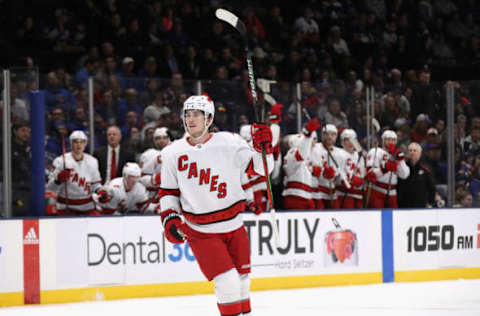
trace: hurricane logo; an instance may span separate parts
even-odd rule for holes
[[[327,232],[325,238],[326,249],[325,260],[325,264],[328,266],[341,264],[344,265],[358,265],[358,243],[356,233],[349,229],[343,229],[335,218],[332,218],[332,222],[335,226],[335,230]]]

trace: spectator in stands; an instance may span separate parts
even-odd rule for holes
[[[72,109],[75,105],[75,101],[72,94],[65,89],[61,87],[57,76],[54,71],[47,74],[47,87],[45,90],[45,102],[48,110],[57,106],[61,106],[64,110],[68,110]]]
[[[328,110],[325,114],[325,123],[327,124],[331,124],[335,125],[338,129],[343,129],[348,128],[348,119],[345,113],[341,111],[341,107],[340,102],[337,98],[333,98],[328,104]]]
[[[13,162],[12,165],[12,216],[26,216],[31,215],[30,204],[31,178],[31,158],[30,137],[31,129],[27,122],[19,122],[14,124],[13,129],[13,137],[11,145],[12,157]]]
[[[121,127],[122,137],[123,138],[125,138],[131,128],[135,127],[139,128],[140,127],[138,114],[134,111],[129,111],[126,116],[126,119],[125,124]]]
[[[413,128],[410,132],[410,140],[413,142],[421,143],[425,140],[427,136],[428,124],[428,119],[427,115],[423,114],[419,114],[416,119],[416,120],[415,124]]]
[[[408,153],[407,164],[410,169],[410,175],[405,179],[399,179],[398,186],[398,206],[404,208],[424,208],[428,205],[433,206],[435,203],[435,183],[434,183],[431,171],[421,161],[422,148],[418,143],[412,142],[408,147]]]
[[[91,59],[87,59],[82,67],[76,72],[75,77],[75,82],[78,86],[82,87],[86,87],[87,81],[88,81],[88,77],[93,75],[95,68],[95,61]]]
[[[122,127],[126,120],[127,113],[132,111],[137,113],[137,117],[142,117],[143,111],[143,107],[138,103],[137,96],[137,92],[134,88],[130,88],[125,91],[125,98],[119,101],[117,112],[118,121]]]
[[[135,162],[134,154],[128,151],[121,145],[122,135],[119,126],[110,126],[107,130],[107,141],[108,145],[100,147],[94,151],[94,157],[97,158],[100,174],[104,184],[117,177],[121,174],[121,171],[126,162]]]
[[[68,123],[68,129],[71,131],[77,130],[88,131],[88,120],[87,116],[83,107],[76,107],[74,110],[74,114],[73,119],[69,122]]]
[[[464,193],[457,195],[456,198],[457,203],[453,206],[456,207],[462,208],[467,207],[472,207],[473,205],[473,199],[472,194],[468,192],[464,192]]]
[[[465,139],[463,145],[463,151],[467,153],[475,154],[476,155],[480,154],[480,127],[475,127],[473,128],[472,128],[470,133]]]
[[[151,122],[158,121],[162,115],[167,114],[171,112],[169,108],[164,105],[163,91],[157,91],[154,98],[153,103],[146,107],[143,113],[143,120],[145,124],[147,124]]]
[[[148,105],[152,103],[152,102],[155,97],[155,95],[159,89],[160,83],[159,84],[159,79],[155,78],[151,78],[145,80],[146,89],[140,92],[138,99],[139,104],[144,108]]]
[[[143,79],[156,79],[160,78],[160,77],[157,72],[157,62],[154,56],[150,56],[145,59],[144,66],[138,73],[138,77],[142,78]]]
[[[11,119],[13,123],[20,122],[28,122],[30,117],[29,109],[25,101],[21,99],[17,98],[18,94],[18,90],[17,85],[13,84],[10,89],[10,99],[11,115]],[[4,108],[3,107],[3,99],[0,103],[0,107]]]
[[[123,145],[125,149],[129,152],[134,153],[135,159],[138,163],[141,153],[142,153],[144,148],[143,148],[141,140],[141,134],[140,129],[136,127],[132,127],[127,134]]]

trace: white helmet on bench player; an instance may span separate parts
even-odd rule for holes
[[[73,140],[78,140],[76,139],[84,140],[86,143],[88,139],[86,135],[83,131],[79,130],[75,130],[77,131],[73,131],[69,137],[70,141],[70,143],[73,143]]]
[[[394,131],[390,130],[385,130],[382,135],[382,140],[385,141],[387,139],[394,139],[396,143],[397,139],[397,135]]]
[[[128,164],[127,162],[123,168],[122,172],[122,176],[124,177],[129,176],[140,177],[141,175],[141,170],[138,164],[136,163],[128,162]]]
[[[346,139],[352,139],[357,138],[357,136],[356,132],[352,129],[346,129],[342,132],[341,136],[341,140],[342,142]]]

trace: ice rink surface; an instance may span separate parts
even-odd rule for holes
[[[311,289],[283,290],[256,292],[251,295],[253,316],[321,316],[325,315],[342,316],[398,316],[417,316],[421,315],[450,316],[480,316],[480,280],[459,280],[451,281],[412,283],[395,283],[358,286],[327,287]],[[47,316],[94,316],[98,315],[131,316],[166,315],[179,316],[218,316],[215,297],[211,295],[192,296],[104,301],[55,305],[31,306],[0,308],[0,316],[38,315]]]

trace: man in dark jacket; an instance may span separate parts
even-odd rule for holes
[[[407,164],[410,169],[410,175],[405,179],[399,179],[397,188],[398,192],[398,203],[400,208],[424,208],[428,205],[433,205],[435,196],[435,187],[431,171],[422,163],[420,161],[422,150],[421,146],[417,143],[413,142],[408,147],[408,155]]]
[[[11,147],[12,155],[12,216],[27,216],[31,215],[30,209],[31,173],[31,161],[30,138],[31,129],[27,122],[18,122],[13,127],[13,134]]]
[[[100,147],[94,151],[94,157],[98,159],[100,173],[103,183],[106,183],[115,178],[120,177],[124,166],[128,162],[135,162],[135,158],[134,154],[125,149],[121,144],[122,135],[119,127],[112,125],[107,130],[107,146]]]

